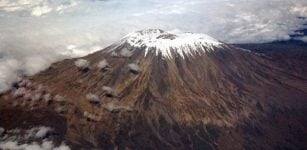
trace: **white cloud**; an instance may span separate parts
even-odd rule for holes
[[[101,117],[97,115],[90,113],[86,111],[82,113],[84,114],[83,115],[84,117],[93,121],[100,121],[101,119]]]
[[[83,59],[79,59],[74,62],[75,66],[76,66],[82,70],[88,68],[90,64],[91,63],[87,60]]]
[[[1,149],[14,150],[70,150],[70,149],[67,145],[63,144],[57,147],[55,146],[54,145],[52,141],[43,141],[42,144],[36,143],[35,142],[28,144],[18,144],[18,142],[16,141],[6,141],[4,142],[0,142],[0,147]]]
[[[27,131],[27,136],[26,134],[27,139],[31,137],[37,138],[41,138],[41,139],[46,137],[48,133],[52,132],[53,130],[52,128],[43,126],[39,126],[41,127],[35,127],[28,130]]]
[[[108,62],[104,59],[98,63],[97,67],[100,69],[104,69],[108,67],[109,66]]]
[[[40,127],[35,135],[35,137],[40,138],[44,138],[47,134],[53,130],[54,129],[52,129],[48,127]]]
[[[65,101],[65,97],[62,96],[57,94],[54,98],[54,100],[58,102],[62,102]]]
[[[24,96],[26,93],[27,92],[25,88],[21,87],[23,88],[20,88],[14,91],[13,95],[16,97]]]
[[[99,97],[95,94],[91,93],[88,93],[86,96],[86,98],[89,102],[94,103],[96,103],[100,101]]]
[[[114,89],[108,86],[104,86],[103,85],[102,90],[105,92],[106,96],[113,97],[114,95]]]
[[[301,36],[303,37],[298,37],[295,39],[300,40],[307,43],[307,36]]]
[[[33,9],[31,13],[31,15],[36,16],[40,16],[44,14],[46,14],[52,11],[52,8],[51,8],[47,6],[37,6],[34,8]]]
[[[64,143],[62,144],[58,147],[56,147],[52,150],[70,150],[70,147],[66,145]]]
[[[18,69],[21,65],[17,60],[11,59],[0,59],[0,91],[3,91],[10,87],[10,86],[14,80],[15,82],[18,78]]]
[[[70,5],[64,4],[62,4],[58,6],[56,6],[55,11],[59,13],[60,14],[62,14],[64,11],[77,5],[79,3],[77,1],[71,0],[69,4]]]
[[[0,10],[2,10],[8,12],[18,12],[22,11],[27,12],[31,15],[37,17],[38,17],[51,12],[56,12],[60,14],[64,12],[65,10],[77,5],[78,1],[74,0],[56,1],[58,0],[2,0],[0,3]]]
[[[47,134],[53,131],[53,129],[49,127],[41,126],[39,127],[34,127],[30,129],[23,131],[20,129],[16,129],[8,130],[3,137],[0,142],[0,149],[11,150],[62,150],[70,150],[69,146],[68,146],[64,143],[61,144],[57,146],[53,142],[48,139],[46,141],[45,137],[47,136]],[[36,142],[32,142],[34,137]],[[11,140],[14,139],[16,140]]]
[[[70,150],[69,146],[68,146],[64,143],[61,144],[57,146],[52,142],[54,141],[47,140],[44,138],[48,135],[47,134],[53,131],[53,129],[49,127],[42,126],[38,127],[34,127],[30,129],[26,130],[16,129],[8,130],[5,134],[0,142],[0,149],[15,150],[56,150],[54,149],[61,150]],[[34,137],[36,142],[32,142]],[[16,140],[11,140],[14,139]]]
[[[90,53],[95,52],[95,51],[103,49],[102,47],[98,45],[86,46],[83,45],[78,47],[78,46],[71,44],[66,47],[66,50],[60,53],[61,54],[65,56],[69,56],[74,57],[83,56]]]
[[[135,73],[138,73],[140,71],[140,67],[136,64],[132,63],[128,65],[128,67],[130,70],[131,71]]]
[[[291,9],[291,13],[292,12],[302,17],[307,17],[307,6],[299,5],[295,6],[294,5]]]

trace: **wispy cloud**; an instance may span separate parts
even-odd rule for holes
[[[70,8],[76,5],[77,5],[78,1],[72,0],[50,0],[52,1],[46,0],[2,0],[0,3],[0,10],[8,12],[25,12],[33,16],[34,16],[38,17],[48,13],[53,12],[61,13],[66,9]]]

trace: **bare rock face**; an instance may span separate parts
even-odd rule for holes
[[[79,59],[65,60],[54,64],[48,69],[26,79],[33,83],[43,85],[50,97],[60,96],[65,97],[65,101],[60,102],[56,101],[48,105],[44,105],[41,101],[33,102],[38,105],[32,110],[26,106],[13,108],[27,111],[48,110],[48,114],[53,111],[56,116],[65,118],[65,139],[72,148],[129,149],[288,149],[306,149],[307,136],[307,120],[304,115],[307,111],[307,79],[293,74],[290,71],[276,65],[268,57],[261,55],[223,43],[206,35],[189,33],[177,34],[170,33],[160,30],[152,29],[131,33],[118,42],[102,50]],[[23,97],[17,97],[11,92],[5,92],[0,98],[0,126],[9,126],[10,119],[2,119],[9,117],[12,112],[10,103],[17,101],[23,101]],[[88,60],[86,67],[91,69],[85,72],[75,65],[76,60]],[[92,105],[86,98],[88,93],[95,93],[95,100],[99,100],[99,105]],[[99,66],[103,59],[110,67],[102,72]],[[59,107],[65,109],[65,113],[58,113],[54,110]],[[123,49],[130,57],[122,57],[114,54],[122,54]],[[131,74],[131,68],[137,72]],[[4,111],[10,108],[10,113]],[[105,87],[112,87],[108,91]],[[31,91],[26,88],[22,91]],[[26,118],[31,121],[31,116]]]

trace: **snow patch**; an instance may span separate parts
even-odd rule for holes
[[[133,52],[128,50],[129,49],[125,48],[121,50],[120,54],[121,56],[129,58],[130,57],[133,55]]]
[[[187,55],[192,55],[196,53],[203,52],[207,52],[214,51],[215,47],[220,47],[222,43],[215,39],[209,36],[204,34],[188,33],[173,33],[175,34],[158,29],[147,29],[149,30],[144,30],[132,33],[129,34],[122,39],[122,41],[127,43],[134,47],[141,48],[145,48],[145,56],[152,50],[154,50],[157,56],[160,52],[164,58],[172,58],[172,51],[184,58],[186,54]]]

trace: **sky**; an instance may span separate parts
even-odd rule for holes
[[[151,28],[158,28],[168,31],[177,30],[175,31],[202,33],[207,34],[221,41],[228,43],[260,43],[269,42],[277,40],[288,40],[292,34],[300,35],[301,34],[298,30],[307,28],[307,0],[166,0],[56,0],[0,0],[0,91],[5,91],[21,74],[32,75],[44,69],[54,62],[65,58],[78,57],[88,54],[101,49],[117,41],[130,32]],[[307,38],[304,34],[295,38],[307,42]]]

